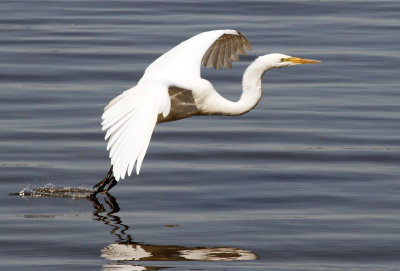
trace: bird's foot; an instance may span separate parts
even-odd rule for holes
[[[95,197],[97,194],[101,192],[108,193],[111,189],[113,187],[118,183],[113,175],[113,168],[111,165],[111,167],[105,178],[95,185],[94,184],[93,188],[98,188],[89,196],[91,197]],[[107,189],[106,187],[107,185]]]

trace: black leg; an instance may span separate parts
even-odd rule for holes
[[[108,172],[106,177],[101,181],[92,187],[94,188],[103,187],[104,189],[104,186],[108,183],[110,178],[113,174],[113,166],[111,166],[110,170]]]
[[[117,182],[114,176],[113,176],[111,181],[107,188],[104,192],[107,193],[111,190],[111,188],[118,184],[118,180]]]
[[[92,187],[98,189],[92,193],[91,196],[91,197],[95,197],[99,192],[103,192],[108,193],[108,191],[118,183],[113,175],[113,165],[108,172],[106,177],[101,181],[97,184]],[[105,190],[105,188],[108,184],[108,186]]]

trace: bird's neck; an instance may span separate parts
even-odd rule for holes
[[[273,67],[266,67],[264,63],[258,58],[247,68],[243,75],[242,86],[242,93],[240,98],[237,102],[233,102],[226,99],[221,96],[216,92],[214,93],[219,97],[214,97],[214,101],[218,101],[217,106],[212,108],[218,108],[214,114],[219,115],[231,115],[229,116],[241,115],[248,112],[254,108],[258,104],[261,99],[262,93],[261,83],[263,74]]]
[[[239,114],[243,114],[248,112],[254,108],[258,104],[261,99],[262,95],[262,80],[263,74],[272,67],[266,67],[264,63],[258,57],[254,62],[250,64],[243,74],[242,85],[242,93],[240,99],[236,103],[238,108]]]

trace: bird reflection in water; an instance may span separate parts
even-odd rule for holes
[[[250,260],[256,260],[257,256],[252,251],[237,248],[227,247],[189,247],[169,245],[156,245],[134,242],[132,236],[127,232],[130,227],[122,222],[121,218],[117,214],[120,209],[118,204],[115,198],[109,194],[105,194],[104,201],[105,205],[99,202],[99,200],[95,197],[90,198],[94,207],[93,215],[95,221],[100,221],[112,227],[111,234],[115,235],[117,239],[115,243],[109,245],[101,250],[101,257],[113,261],[118,261],[119,264],[107,265],[104,270],[158,270],[163,268],[155,267],[146,267],[134,265],[129,265],[121,263],[121,261],[213,261],[227,261]]]

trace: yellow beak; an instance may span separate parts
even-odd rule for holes
[[[316,63],[320,63],[320,61],[316,60],[309,59],[305,59],[296,57],[291,57],[286,59],[288,60],[286,61],[294,62],[292,63],[299,64],[307,64]]]

